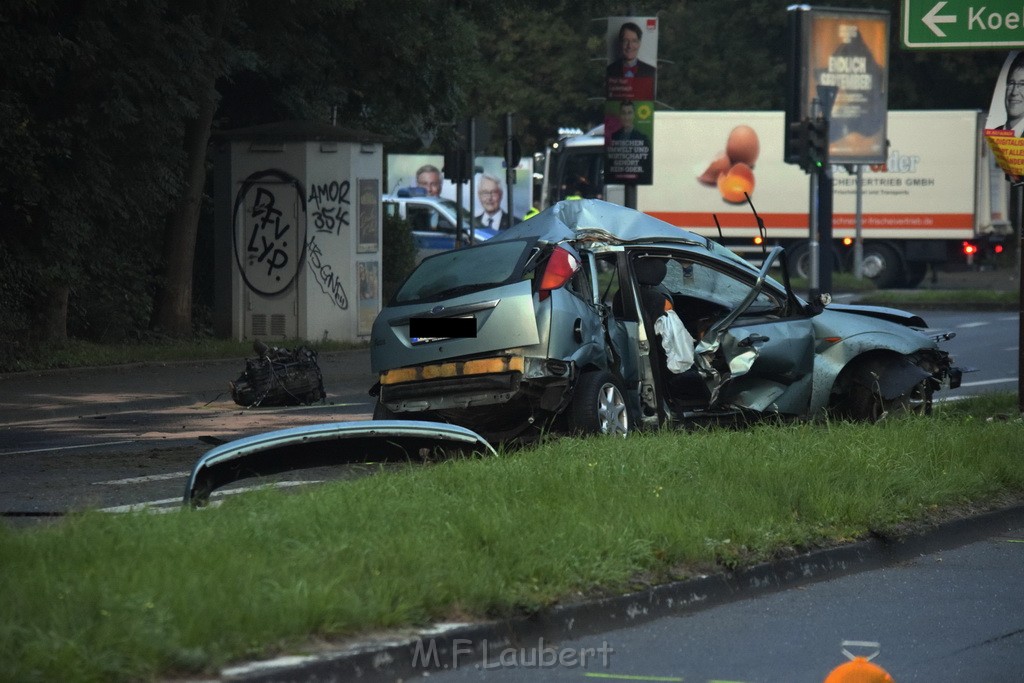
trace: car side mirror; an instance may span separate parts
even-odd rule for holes
[[[826,306],[828,306],[832,301],[832,297],[830,293],[819,293],[808,302],[808,307],[810,311],[811,315],[816,315],[822,312]]]

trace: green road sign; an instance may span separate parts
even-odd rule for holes
[[[909,49],[1012,49],[1024,47],[1024,2],[1020,0],[903,0],[902,15],[902,44]]]

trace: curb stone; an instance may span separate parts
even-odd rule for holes
[[[875,535],[864,541],[802,554],[736,571],[669,583],[624,595],[553,607],[529,616],[500,621],[465,624],[439,624],[432,628],[369,640],[319,655],[284,657],[234,666],[220,671],[220,681],[272,683],[299,681],[365,681],[369,683],[409,680],[457,666],[474,666],[488,654],[524,643],[554,643],[627,627],[663,617],[698,611],[729,602],[897,564],[930,553],[962,546],[1024,523],[1024,505],[1017,505],[971,517],[941,523],[923,532],[893,539]]]

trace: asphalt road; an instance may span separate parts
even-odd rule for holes
[[[306,407],[245,409],[233,403],[228,385],[244,369],[244,360],[166,363],[0,376],[0,512],[10,520],[44,518],[52,513],[87,507],[123,509],[127,506],[153,502],[170,507],[179,504],[189,471],[197,460],[216,443],[278,429],[332,421],[371,419],[372,403],[367,391],[374,381],[369,371],[368,350],[323,354],[319,360],[327,395],[325,403]],[[308,480],[323,476],[324,472],[311,470],[291,476],[289,480]]]
[[[525,681],[641,681],[821,683],[832,669],[848,660],[842,652],[844,641],[874,643],[878,646],[846,646],[851,654],[865,656],[878,652],[874,661],[901,683],[1020,682],[1024,668],[1024,527],[1017,526],[978,542],[919,556],[900,564],[724,604],[699,612],[661,618],[632,627],[563,642],[494,643],[485,660],[462,659],[449,652],[446,671],[427,673],[430,681],[506,683]],[[576,666],[559,665],[556,656]],[[587,666],[578,665],[586,655]]]

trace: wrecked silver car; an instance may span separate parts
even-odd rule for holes
[[[780,247],[768,253],[759,269],[713,241],[638,212],[598,200],[564,201],[481,245],[435,255],[415,269],[374,322],[370,361],[380,380],[369,392],[377,398],[375,419],[427,419],[464,425],[493,441],[524,437],[542,428],[624,434],[635,428],[764,416],[807,418],[826,413],[857,420],[875,420],[893,410],[929,411],[935,390],[959,386],[960,374],[921,318],[898,310],[803,301],[791,291]],[[781,266],[781,283],[768,274]]]

